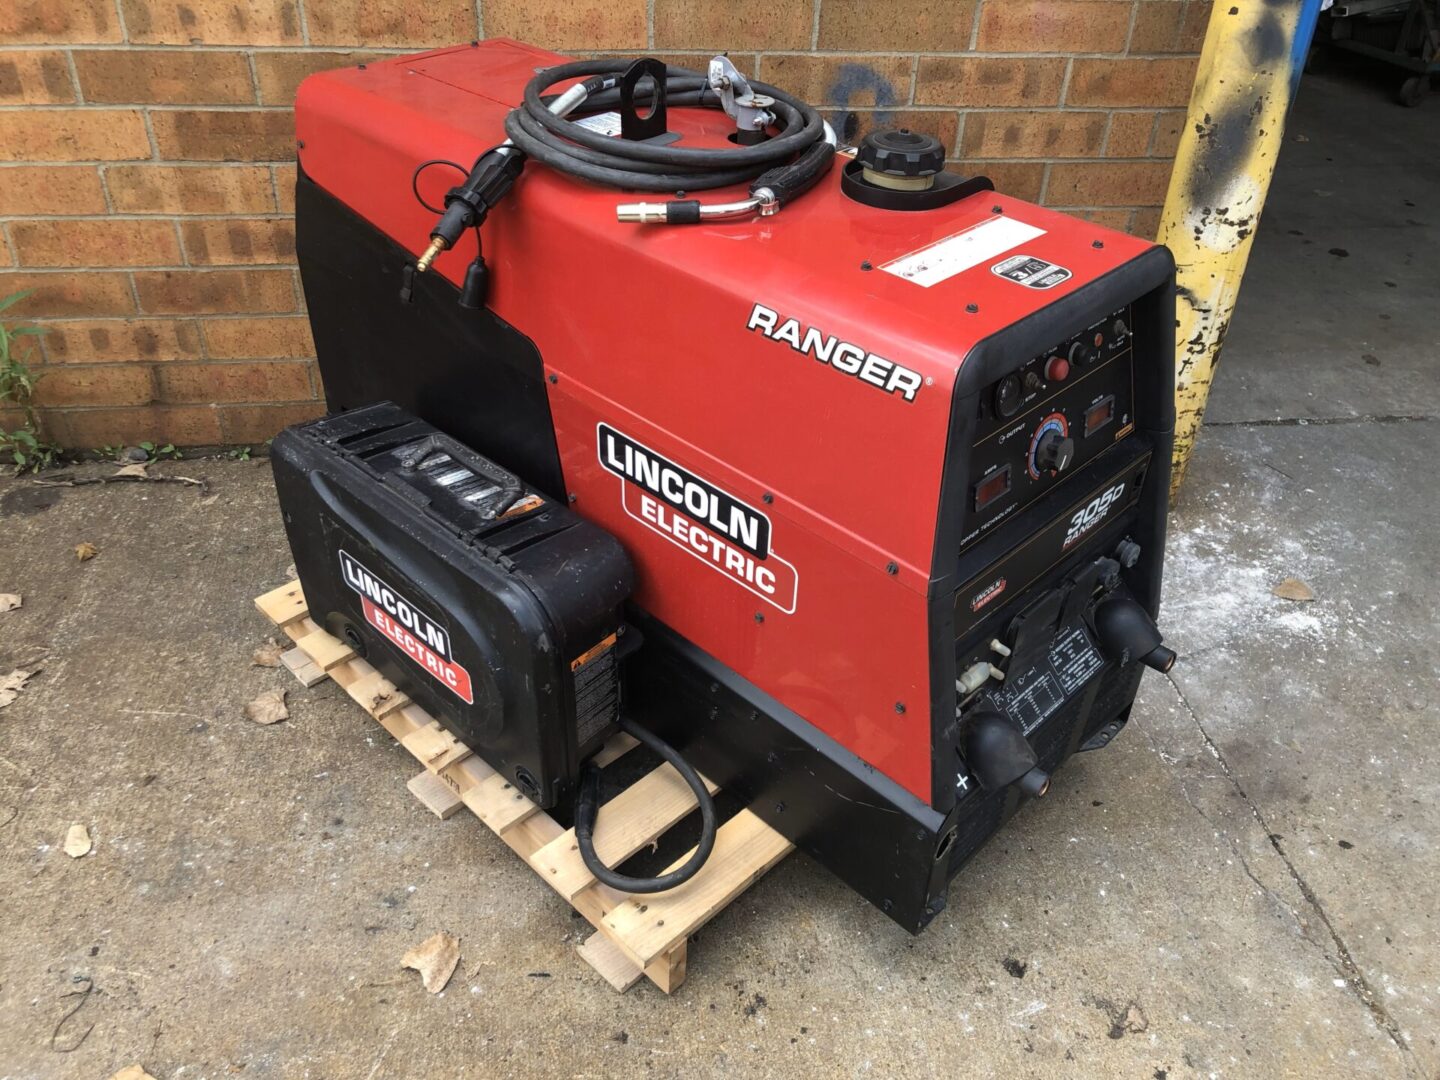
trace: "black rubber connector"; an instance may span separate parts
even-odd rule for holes
[[[695,850],[685,864],[664,875],[648,878],[636,878],[620,874],[604,864],[595,851],[593,835],[598,814],[600,769],[592,763],[586,765],[575,808],[575,837],[583,862],[599,882],[619,891],[642,894],[656,893],[672,889],[691,879],[707,861],[714,847],[718,826],[716,809],[708,788],[693,767],[671,746],[652,733],[623,717],[619,721],[620,728],[674,767],[696,796],[701,814],[701,834]]]

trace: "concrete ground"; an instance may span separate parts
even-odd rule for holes
[[[0,675],[19,665],[41,669],[0,717],[0,1077],[100,1077],[138,1061],[157,1077],[599,1076],[603,1075],[1275,1077],[1440,1075],[1440,943],[1437,938],[1440,743],[1435,538],[1440,532],[1437,223],[1440,188],[1435,110],[1392,107],[1381,85],[1306,79],[1188,489],[1175,515],[1163,627],[1182,656],[1172,679],[1148,676],[1132,724],[1108,751],[1078,759],[954,883],[949,911],[912,940],[802,856],[791,856],[706,929],[691,947],[690,981],[671,999],[645,985],[617,996],[573,954],[585,924],[468,815],[439,824],[404,788],[415,765],[330,682],[304,691],[283,672],[249,665],[268,628],[249,604],[289,563],[265,462],[185,461],[155,471],[208,477],[215,499],[178,484],[41,489],[27,479],[0,483],[0,592],[22,592],[24,608],[0,615]],[[430,997],[399,965],[401,953],[441,928],[461,938],[464,960],[443,996]],[[241,716],[243,703],[276,686],[289,688],[290,720],[262,728]],[[74,861],[60,847],[71,822],[89,826],[94,852]],[[1290,575],[1310,584],[1314,603],[1279,600],[1269,590]],[[85,540],[100,553],[82,564],[71,549]]]

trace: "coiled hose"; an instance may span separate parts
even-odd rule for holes
[[[823,163],[811,182],[823,175],[833,157],[834,147],[827,140],[826,124],[815,108],[777,88],[756,82],[749,83],[751,89],[773,98],[779,134],[756,145],[720,149],[670,146],[614,138],[588,129],[553,112],[543,95],[553,84],[577,78],[595,77],[581,107],[587,113],[611,110],[620,103],[619,80],[634,61],[626,59],[603,59],[569,63],[543,70],[527,83],[522,104],[508,114],[504,126],[511,141],[528,155],[552,167],[591,182],[649,192],[697,191],[727,186],[758,178],[780,166],[813,168]],[[721,108],[721,99],[702,73],[667,65],[665,87],[667,105]],[[654,93],[636,90],[635,105],[648,104]],[[800,159],[805,153],[814,155],[808,163]]]
[[[648,894],[672,889],[691,879],[708,859],[715,844],[717,829],[717,815],[713,800],[705,783],[691,765],[671,746],[649,731],[622,717],[618,726],[674,767],[695,794],[701,814],[701,834],[694,852],[684,865],[659,877],[635,878],[620,874],[606,866],[595,851],[593,837],[599,806],[599,786],[600,770],[592,763],[586,766],[576,804],[574,829],[577,845],[584,863],[599,882],[622,892]]]

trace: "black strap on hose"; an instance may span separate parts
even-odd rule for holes
[[[564,64],[541,71],[526,85],[523,104],[510,112],[505,121],[506,134],[527,155],[561,171],[595,183],[649,192],[699,191],[747,182],[780,167],[805,165],[807,173],[822,164],[827,169],[834,152],[824,140],[824,121],[814,107],[773,86],[751,81],[752,90],[773,98],[779,134],[758,144],[717,149],[662,145],[607,136],[550,113],[544,94],[553,84],[598,75],[611,85],[588,96],[582,108],[587,114],[619,107],[618,82],[634,61],[612,58]],[[720,108],[720,101],[703,74],[685,68],[666,66],[665,94],[668,105]],[[651,96],[636,87],[634,106],[643,107]],[[828,149],[801,160],[819,142]],[[805,188],[826,171],[820,167]]]
[[[671,746],[652,733],[622,717],[618,726],[674,767],[695,794],[701,814],[701,834],[694,854],[680,867],[659,877],[635,878],[617,873],[601,861],[594,848],[593,833],[598,813],[600,769],[591,764],[586,766],[576,804],[574,830],[578,848],[586,866],[599,882],[622,892],[646,894],[672,889],[691,879],[708,859],[714,847],[717,830],[717,817],[714,802],[704,782],[690,764]]]

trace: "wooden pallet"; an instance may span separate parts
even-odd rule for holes
[[[596,928],[577,950],[615,989],[625,992],[643,976],[669,994],[686,978],[687,939],[793,849],[791,843],[746,809],[720,825],[710,860],[688,883],[663,893],[631,896],[596,882],[580,857],[573,834],[540,809],[344,643],[311,621],[300,583],[291,582],[256,598],[255,606],[295,643],[281,661],[307,688],[328,677],[342,688],[426,767],[407,785],[420,801],[443,820],[468,808]],[[595,833],[595,847],[603,862],[612,866],[652,843],[696,808],[695,796],[673,768],[666,763],[646,774],[602,807]],[[629,735],[616,734],[595,758],[602,766],[614,761],[638,744]]]

